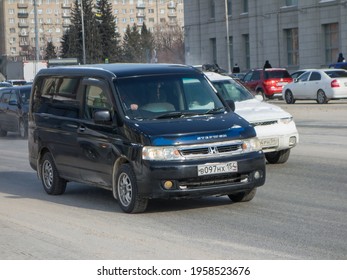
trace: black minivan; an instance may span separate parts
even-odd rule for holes
[[[149,200],[157,198],[184,198],[227,195],[234,202],[251,200],[256,192],[256,188],[264,184],[266,175],[264,155],[254,129],[248,122],[233,112],[229,104],[221,98],[204,74],[192,67],[181,65],[157,64],[102,64],[41,69],[34,80],[29,113],[29,131],[28,140],[30,165],[38,174],[42,181],[44,189],[48,194],[59,195],[65,192],[67,182],[72,181],[93,185],[111,190],[123,212],[132,213],[145,211]]]
[[[31,85],[24,85],[26,86],[6,87],[0,89],[0,136],[4,137],[9,132],[18,132],[22,138],[26,138],[28,131],[28,111],[31,89]]]

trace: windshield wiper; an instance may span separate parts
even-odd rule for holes
[[[159,119],[172,118],[182,118],[188,116],[197,115],[197,113],[195,112],[187,112],[173,111],[175,112],[170,112],[159,115],[155,117],[155,119]]]
[[[221,113],[225,111],[225,107],[223,106],[224,107],[219,107],[207,110],[204,114],[210,114]]]

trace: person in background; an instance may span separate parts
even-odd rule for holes
[[[232,70],[233,73],[240,73],[240,68],[236,62]]]
[[[338,62],[345,62],[345,58],[344,58],[342,53],[339,53],[339,55],[337,61]]]
[[[272,67],[268,60],[266,60],[266,61],[263,68],[265,69],[268,68],[272,68]]]

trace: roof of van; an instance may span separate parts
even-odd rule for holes
[[[67,71],[67,70],[71,73],[77,73],[84,69],[85,71],[92,70],[105,70],[112,73],[118,77],[136,76],[149,75],[176,73],[199,73],[201,72],[191,66],[184,65],[178,64],[156,64],[134,63],[115,63],[113,64],[89,64],[85,65],[65,66],[54,67],[40,70],[40,74],[49,74],[47,73],[56,74],[60,74]]]

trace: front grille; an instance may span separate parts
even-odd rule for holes
[[[251,124],[253,127],[258,126],[265,126],[270,125],[277,124],[277,120],[274,120],[270,121],[256,122],[252,122]]]
[[[240,141],[233,141],[225,143],[221,142],[201,145],[196,145],[190,146],[180,147],[179,150],[182,156],[186,158],[191,158],[211,156],[220,156],[233,154],[237,154],[242,152],[242,142]]]
[[[188,180],[178,182],[179,188],[184,189],[194,189],[213,186],[218,186],[228,184],[233,185],[231,184],[236,184],[241,182],[249,181],[249,176],[244,174],[232,173],[231,173],[221,176],[220,174],[217,176],[204,176],[200,177],[192,178]]]

